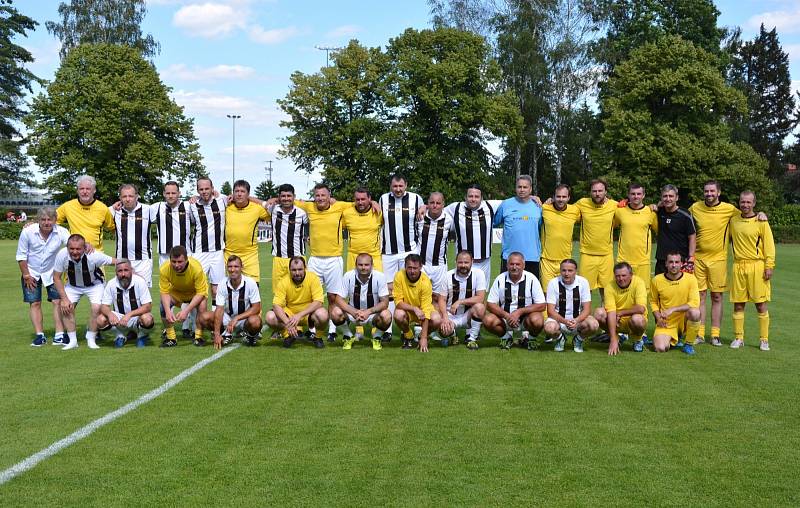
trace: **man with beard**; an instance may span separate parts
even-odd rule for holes
[[[666,254],[665,264],[666,272],[656,275],[651,281],[650,302],[656,324],[653,338],[653,342],[656,352],[666,352],[672,347],[679,345],[679,337],[685,328],[687,337],[695,337],[699,326],[699,295],[696,279],[693,274],[682,272],[683,258],[681,252],[673,251]],[[682,351],[689,355],[695,354],[692,342],[687,340],[682,347]]]
[[[329,321],[329,313],[323,306],[324,297],[321,283],[318,276],[314,273],[306,270],[306,260],[300,256],[296,256],[290,259],[289,269],[290,273],[280,281],[273,298],[273,309],[266,314],[265,319],[267,324],[275,331],[284,331],[283,347],[290,348],[298,338],[304,325],[317,329],[313,344],[318,348],[323,348],[324,325]]]
[[[382,217],[380,211],[373,208],[371,195],[368,189],[361,187],[355,190],[353,206],[344,210],[343,217],[343,225],[347,229],[349,238],[346,270],[350,271],[356,268],[356,258],[363,253],[369,254],[373,260],[373,269],[382,272],[381,248],[380,241],[381,237]]]
[[[433,293],[430,279],[422,270],[422,261],[420,255],[411,253],[406,258],[404,269],[395,274],[393,289],[394,299],[397,307],[394,313],[395,321],[402,332],[403,344],[401,349],[413,349],[413,339],[418,339],[420,352],[428,352],[428,335],[439,329],[441,318],[434,308],[432,302]],[[419,336],[415,338],[412,328],[415,323],[419,323],[421,330]]]
[[[642,352],[644,345],[643,335],[647,325],[647,290],[644,282],[640,277],[633,274],[633,270],[629,262],[621,261],[614,265],[614,281],[607,285],[603,309],[599,307],[595,311],[594,316],[600,327],[607,331],[610,337],[608,355],[615,355],[619,353],[620,333],[629,334],[634,352]]]
[[[467,329],[465,340],[466,347],[471,350],[478,350],[478,341],[486,308],[484,302],[487,287],[483,271],[473,269],[472,257],[469,251],[460,251],[456,259],[456,268],[447,272],[447,298],[438,300],[439,312],[443,317],[440,329],[443,341],[447,340],[456,343],[448,337],[455,337],[456,331],[462,328]]]
[[[617,207],[617,202],[607,196],[607,183],[600,179],[594,179],[590,184],[590,197],[580,199],[576,204],[581,213],[580,250],[581,258],[581,272],[592,290],[598,288],[602,300],[603,288],[613,277],[613,225]]]
[[[224,257],[227,266],[227,259],[234,254],[241,259],[243,274],[253,279],[256,283],[260,283],[259,247],[257,238],[258,222],[269,220],[269,214],[264,206],[251,202],[250,197],[250,184],[244,180],[239,180],[234,183],[233,194],[230,204],[225,209],[226,220]]]
[[[303,256],[305,252],[305,242],[309,233],[309,223],[308,216],[304,210],[294,205],[295,199],[295,188],[289,184],[282,184],[278,189],[278,197],[277,204],[269,207],[273,234],[272,251],[272,292],[275,293],[278,283],[285,277],[289,275],[289,260],[295,256]]]
[[[149,330],[154,327],[154,320],[151,312],[152,306],[152,301],[149,288],[144,278],[135,273],[132,264],[129,259],[121,258],[116,261],[115,270],[116,276],[107,283],[101,300],[100,313],[97,318],[98,329],[105,329],[111,326],[116,334],[115,347],[120,349],[130,338],[136,338],[136,346],[140,348],[145,346],[148,339]]]

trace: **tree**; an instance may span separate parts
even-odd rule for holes
[[[146,0],[70,0],[59,5],[58,11],[61,18],[58,22],[48,21],[46,25],[47,30],[61,41],[62,46],[60,52],[63,61],[69,51],[81,44],[90,44],[103,43],[129,46],[138,50],[146,59],[160,53],[160,46],[150,34],[143,36],[141,29],[141,24],[146,14]]]
[[[277,195],[277,188],[271,180],[267,180],[261,182],[255,189],[255,196],[262,200],[267,200]]]
[[[0,0],[0,193],[7,194],[18,190],[21,184],[29,182],[30,173],[25,170],[26,161],[21,152],[22,139],[17,124],[25,116],[24,101],[25,94],[32,91],[31,84],[38,79],[24,66],[34,60],[30,52],[12,41],[17,36],[26,36],[28,31],[33,31],[37,24],[34,20],[19,13],[12,5],[11,0]]]
[[[229,181],[225,181],[222,185],[220,191],[221,194],[227,196],[231,196],[232,194],[232,187],[230,182]]]
[[[44,183],[60,199],[73,196],[77,175],[88,173],[97,179],[98,191],[105,199],[113,200],[121,183],[136,182],[141,194],[149,199],[161,195],[164,180],[174,179],[182,183],[188,179],[195,179],[205,173],[194,134],[192,120],[185,118],[182,109],[168,95],[170,89],[162,83],[154,67],[133,48],[106,44],[83,44],[69,52],[46,91],[34,98],[26,123],[30,132],[29,154],[48,177]]]
[[[725,118],[746,112],[746,99],[740,92],[727,85],[718,67],[718,58],[678,36],[667,36],[653,43],[648,43],[633,51],[627,60],[618,65],[601,100],[604,112],[602,140],[610,158],[607,175],[613,184],[612,189],[616,195],[624,195],[624,185],[631,181],[640,181],[649,189],[656,189],[668,182],[678,186],[686,197],[702,199],[702,184],[709,178],[716,178],[730,194],[749,188],[756,192],[760,204],[768,206],[774,199],[773,189],[765,174],[767,164],[748,144],[731,140],[731,129]]]
[[[772,178],[780,178],[785,171],[782,162],[783,143],[798,121],[794,116],[795,102],[791,89],[791,80],[787,53],[782,50],[776,30],[766,31],[762,23],[758,37],[743,44],[738,41],[733,41],[731,60],[728,76],[731,84],[745,94],[748,104],[748,114],[744,121],[744,139],[761,155],[769,161],[769,173]]]

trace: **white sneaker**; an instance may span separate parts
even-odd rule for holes
[[[719,347],[723,346],[723,344],[719,337],[712,337],[710,343],[713,346]]]
[[[743,340],[739,339],[736,339],[730,343],[730,348],[737,349],[743,347],[744,343]]]
[[[564,335],[560,334],[554,345],[554,351],[557,352],[563,352],[564,350],[566,339]]]
[[[67,350],[75,349],[78,348],[78,343],[77,339],[74,341],[69,341],[62,349],[62,351]]]
[[[577,335],[576,334],[573,338],[573,348],[574,352],[578,353],[582,353],[584,352],[583,345],[584,339]]]
[[[763,351],[769,351],[770,349],[769,342],[766,340],[761,340],[760,343],[760,350]]]
[[[698,345],[705,344],[706,340],[702,337],[698,336],[695,338],[694,345]]]
[[[99,349],[100,347],[101,346],[97,345],[95,339],[92,339],[86,338],[88,348],[93,349]]]

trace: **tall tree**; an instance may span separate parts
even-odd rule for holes
[[[103,43],[129,46],[138,49],[146,59],[156,55],[160,52],[160,45],[150,34],[142,35],[141,24],[146,14],[146,0],[70,0],[59,5],[58,11],[61,19],[57,22],[51,21],[46,22],[46,29],[61,41],[62,46],[60,51],[61,59],[65,58],[69,51],[82,43]]]
[[[718,58],[678,36],[667,36],[634,50],[628,59],[618,65],[601,100],[605,114],[602,139],[610,157],[608,176],[614,185],[614,192],[622,196],[626,182],[641,181],[647,188],[656,189],[666,183],[675,184],[692,198],[701,199],[702,184],[706,179],[715,178],[732,194],[749,187],[758,194],[760,203],[768,206],[775,196],[772,187],[766,176],[766,161],[744,142],[732,142],[727,117],[746,112],[746,99],[739,91],[727,85],[718,67]]]
[[[48,177],[45,183],[59,199],[74,195],[74,187],[78,174],[88,173],[97,179],[99,193],[105,199],[113,199],[119,184],[135,181],[146,198],[158,198],[165,179],[174,179],[182,183],[188,179],[194,179],[205,172],[194,136],[192,120],[185,118],[182,109],[168,95],[170,89],[162,83],[154,67],[132,47],[104,44],[83,44],[69,52],[45,92],[35,97],[26,120],[30,133],[29,154]]]
[[[37,23],[32,19],[19,13],[10,0],[0,0],[0,193],[5,194],[18,190],[21,183],[29,181],[30,173],[25,170],[26,162],[21,152],[22,139],[17,124],[25,116],[24,98],[27,93],[32,91],[31,84],[38,79],[24,66],[34,60],[30,52],[12,41],[18,36],[27,36],[27,32],[35,30]]]
[[[255,189],[254,193],[256,197],[262,200],[267,200],[277,195],[277,188],[271,180],[265,180],[260,183]]]
[[[798,122],[794,115],[796,104],[791,89],[788,55],[782,50],[775,27],[768,32],[762,23],[758,36],[754,40],[743,43],[733,41],[729,77],[731,84],[745,94],[748,104],[748,114],[745,121],[746,131],[745,140],[761,155],[769,161],[769,175],[776,178],[780,177],[784,171],[782,158],[784,141]]]

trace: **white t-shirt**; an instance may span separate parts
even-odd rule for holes
[[[531,273],[527,271],[523,271],[522,277],[515,283],[510,278],[508,272],[504,272],[497,277],[493,283],[489,293],[488,300],[489,303],[497,304],[509,313],[513,312],[519,308],[523,308],[533,304],[541,304],[545,303],[545,296],[542,290],[539,280]]]
[[[563,317],[568,318],[574,318],[580,315],[582,303],[591,302],[591,294],[588,280],[581,276],[576,275],[575,281],[569,285],[563,284],[561,275],[549,281],[547,291],[547,303],[555,305],[556,312]]]

